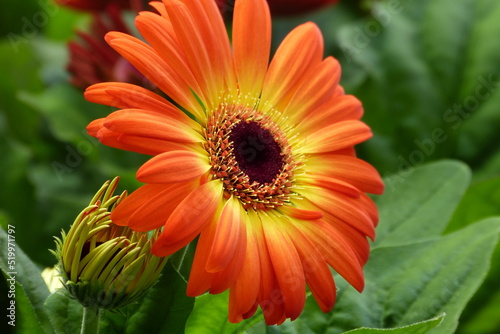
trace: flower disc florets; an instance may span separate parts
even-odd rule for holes
[[[299,159],[293,155],[287,139],[289,137],[271,117],[249,106],[244,106],[236,104],[221,104],[219,108],[209,115],[205,133],[205,148],[209,155],[212,177],[221,179],[224,185],[224,195],[227,199],[232,195],[236,196],[242,203],[245,209],[253,208],[262,210],[273,209],[288,203],[293,195],[293,184],[295,170],[302,165]]]

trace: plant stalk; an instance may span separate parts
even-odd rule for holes
[[[98,334],[99,332],[99,323],[100,319],[101,311],[99,307],[84,307],[83,312],[83,316],[81,330],[81,334]]]

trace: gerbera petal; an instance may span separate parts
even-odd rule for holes
[[[345,242],[358,259],[360,264],[364,265],[368,259],[369,253],[369,245],[366,234],[361,232],[347,223],[340,220],[324,210],[321,225],[325,221]],[[302,205],[309,210],[322,210],[308,200],[301,201]]]
[[[128,135],[184,143],[196,143],[204,141],[203,137],[198,132],[167,116],[146,110],[134,109],[124,109],[111,113],[103,124],[106,128],[112,131]]]
[[[218,272],[225,268],[234,256],[239,243],[246,243],[246,232],[244,228],[240,201],[234,197],[230,197],[226,202],[222,210],[217,226],[217,230],[207,262],[206,268],[208,272]]]
[[[255,239],[254,232],[250,222],[246,224],[247,239],[246,256],[240,274],[230,289],[229,300],[229,322],[238,322],[253,315],[256,310],[256,303],[260,286],[260,269],[259,250],[257,241]]]
[[[315,211],[302,209],[294,206],[288,205],[284,205],[280,207],[277,210],[288,216],[299,219],[306,220],[312,220],[319,219],[323,217],[323,215],[321,211]]]
[[[241,271],[245,259],[246,249],[246,233],[240,233],[238,242],[237,242],[235,251],[230,261],[226,267],[222,270],[214,274],[214,276],[210,288],[210,293],[215,294],[221,293],[231,287],[234,283],[238,277]]]
[[[308,160],[308,165],[311,171],[316,174],[325,175],[332,177],[353,185],[361,191],[376,194],[381,194],[384,189],[384,184],[377,170],[372,166],[366,162],[358,158],[344,155],[330,154],[311,156]]]
[[[194,17],[199,29],[202,33],[205,44],[211,64],[216,74],[214,78],[217,89],[224,89],[224,83],[231,88],[235,87],[236,83],[233,62],[233,56],[229,41],[229,39],[223,19],[219,9],[215,1],[184,0],[190,11]]]
[[[199,177],[205,173],[210,169],[210,165],[208,161],[208,157],[193,151],[171,151],[157,155],[141,166],[137,173],[137,180],[144,183],[175,183],[189,181]]]
[[[103,126],[105,119],[100,119],[91,123],[87,128],[87,132],[98,139],[101,143],[114,148],[150,155],[155,155],[175,150],[196,150],[196,147],[188,143],[181,143],[173,142],[151,138],[127,135],[122,133],[115,132],[108,129]]]
[[[363,193],[362,193],[360,197],[361,203],[361,207],[366,214],[370,217],[375,227],[377,226],[379,218],[378,209],[376,205],[372,199],[367,195]]]
[[[191,124],[189,117],[178,109],[174,107],[171,103],[158,95],[142,87],[127,83],[113,82],[99,83],[88,87],[84,94],[86,99],[91,102],[102,104],[123,109],[139,109],[155,111],[161,114],[165,114],[179,121],[185,122],[187,124]]]
[[[203,229],[198,240],[194,257],[187,286],[186,294],[191,297],[195,297],[204,293],[210,288],[214,275],[213,273],[209,273],[206,269],[206,263],[214,240],[217,227],[217,223],[216,219],[212,219],[208,226]]]
[[[302,195],[321,209],[329,213],[334,217],[352,226],[361,232],[373,239],[375,235],[373,219],[363,210],[363,205],[360,198],[353,198],[338,192],[328,190],[320,187],[304,186],[301,192]]]
[[[335,151],[361,143],[372,137],[372,133],[370,128],[362,122],[353,120],[350,120],[332,124],[317,131],[307,136],[304,143],[303,152],[308,153],[322,153]]]
[[[107,142],[105,138],[98,137],[101,142],[109,146],[148,155],[157,155],[166,152],[184,150],[196,150],[197,148],[196,144],[182,143],[173,142],[151,138],[147,138],[138,136],[133,136],[122,134],[116,135],[116,133],[112,133],[109,137],[116,137],[116,142],[114,147],[112,142]]]
[[[152,252],[157,256],[167,256],[184,247],[177,242],[182,241],[190,241],[196,237],[207,223],[212,219],[218,208],[222,200],[222,184],[220,180],[215,180],[206,183],[195,189],[183,199],[169,217],[162,232],[152,247]]]
[[[189,87],[204,99],[199,85],[195,76],[187,64],[181,48],[177,40],[171,23],[165,18],[150,12],[141,12],[135,20],[135,24],[141,34],[152,47],[157,51],[159,56],[165,61],[173,72],[184,79],[188,87]]]
[[[106,120],[105,118],[100,118],[93,121],[87,125],[86,130],[88,134],[94,137],[97,137],[97,135],[100,129],[102,129]]]
[[[348,224],[341,222],[337,219],[333,218],[328,214],[325,214],[324,221],[328,223],[346,242],[350,247],[351,249],[356,255],[361,266],[367,263],[369,257],[370,245],[366,235],[361,232]]]
[[[301,78],[305,71],[313,65],[321,61],[323,54],[323,42],[321,33],[318,27],[313,23],[309,22],[301,25],[290,32],[279,46],[270,64],[263,86],[261,100],[270,107],[274,107],[278,104],[285,94],[289,93]],[[261,108],[265,111],[266,106],[261,104]]]
[[[327,223],[321,220],[317,220],[308,224],[303,223],[294,225],[305,233],[315,244],[323,255],[328,264],[354,287],[359,291],[362,291],[364,287],[364,279],[362,269],[356,255],[342,235],[337,232]]]
[[[198,12],[190,11],[185,4],[177,0],[164,0],[163,2],[169,15],[169,19],[175,31],[178,42],[182,49],[186,60],[199,83],[204,96],[214,97],[218,96],[217,88],[215,84],[215,74],[210,62],[210,58],[206,43],[207,39],[206,35],[211,31],[205,31],[199,28],[198,24],[196,19],[200,19]],[[204,106],[208,109],[216,106]],[[209,98],[206,102],[210,102]]]
[[[149,231],[163,226],[169,217],[183,199],[196,187],[196,183],[183,182],[183,183],[172,184],[166,185],[162,191],[153,196],[146,197],[148,200],[140,206],[134,205],[137,209],[132,213],[128,215],[125,219],[128,219],[127,225],[134,230],[139,231]]]
[[[305,118],[309,112],[324,103],[330,98],[340,79],[340,66],[337,60],[333,57],[329,57],[317,64],[315,68],[310,71],[307,79],[302,80],[302,83],[293,96],[290,101],[284,112],[287,116],[292,117],[296,124],[297,122]]]
[[[327,102],[312,110],[307,116],[297,120],[298,124],[297,126],[300,131],[304,133],[310,132],[316,129],[322,128],[330,124],[348,120],[359,120],[363,114],[363,109],[360,101],[352,95],[345,95],[338,97],[333,97]]]
[[[125,34],[117,32],[109,32],[106,36],[107,43],[112,47],[126,59],[154,84],[180,105],[187,109],[198,117],[204,117],[195,98],[186,84],[183,79],[176,75],[164,61],[150,46],[135,38]]]
[[[336,294],[335,284],[332,275],[324,258],[310,239],[299,230],[295,230],[292,236],[292,239],[299,254],[304,271],[304,275],[306,282],[323,312],[328,312],[332,309],[335,302]]]
[[[262,88],[269,61],[271,38],[271,21],[269,9],[265,0],[240,0],[235,3],[233,22],[233,39],[234,59],[239,88],[243,95],[248,93],[253,96],[259,96]]]
[[[167,193],[167,189],[172,186],[147,184],[141,187],[128,196],[113,210],[111,215],[111,219],[116,225],[123,226],[128,226],[129,220],[133,213],[139,208],[149,201],[152,197],[156,197],[158,194]]]
[[[335,178],[323,175],[312,174],[308,175],[304,178],[307,184],[328,189],[339,192],[351,197],[360,197],[360,192],[357,188],[352,185],[348,183]]]
[[[287,231],[285,224],[289,224],[288,220],[275,218],[270,215],[264,218],[263,227],[265,238],[272,264],[277,275],[276,276],[283,298],[284,308],[286,317],[293,320],[299,316],[303,309],[305,302],[305,280],[300,258],[294,245]]]

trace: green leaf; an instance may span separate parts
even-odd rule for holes
[[[171,265],[187,284],[193,260],[196,249],[197,240],[193,241],[180,250],[169,257],[169,261]]]
[[[229,323],[228,318],[228,291],[217,295],[205,294],[196,298],[195,305],[186,325],[185,334],[199,334],[240,333],[249,328],[262,321],[263,317],[261,312],[257,312],[257,314],[251,318],[243,321],[237,324]]]
[[[43,280],[40,271],[17,245],[15,242],[16,234],[15,235],[16,228],[10,225],[8,230],[9,234],[0,228],[0,244],[13,248],[10,250],[4,249],[0,254],[0,267],[4,276],[8,282],[15,281],[15,291],[11,291],[19,298],[18,308],[16,308],[16,317],[18,316],[24,328],[35,330],[39,332],[52,333],[50,321],[44,308],[43,304],[49,293],[48,289]]]
[[[495,140],[500,122],[500,115],[497,111],[500,100],[500,60],[498,56],[498,46],[490,41],[500,34],[500,3],[489,0],[424,0],[420,1],[403,0],[374,2],[371,16],[361,20],[354,20],[337,31],[337,43],[342,51],[337,55],[343,66],[343,82],[347,92],[360,98],[365,108],[364,120],[371,126],[375,133],[375,137],[360,147],[360,154],[376,165],[383,174],[393,173],[405,165],[415,166],[431,160],[444,157],[461,159],[476,168],[485,163],[496,150]]]
[[[32,93],[24,92],[19,95],[20,99],[28,105],[37,110],[47,118],[52,132],[56,138],[62,141],[77,143],[87,137],[85,129],[86,125],[90,122],[91,118],[83,112],[89,105],[83,98],[83,93],[66,84],[61,84],[49,88],[40,93]]]
[[[494,178],[488,180],[473,184],[469,187],[460,202],[457,209],[454,213],[451,220],[446,229],[449,232],[457,230],[470,224],[480,219],[495,216],[500,216],[500,178]]]
[[[459,231],[441,238],[418,243],[391,247],[379,247],[373,250],[369,261],[365,268],[366,287],[364,292],[360,294],[350,287],[345,288],[345,282],[340,284],[341,292],[336,306],[329,321],[332,326],[329,333],[335,333],[361,326],[376,328],[387,328],[403,326],[427,319],[443,313],[447,314],[441,326],[433,330],[432,333],[451,333],[456,329],[461,312],[481,283],[489,268],[491,254],[497,242],[500,225],[500,219],[493,218],[479,222]]]
[[[467,187],[470,179],[470,171],[464,164],[454,161],[442,161],[410,169],[385,179],[386,189],[384,195],[376,198],[380,216],[380,223],[377,229],[377,235],[374,246],[390,246],[416,242],[440,235],[444,229]]]
[[[459,333],[468,333],[472,334],[483,333],[491,333],[496,331],[495,329],[500,327],[500,319],[493,317],[487,321],[483,321],[492,314],[496,314],[500,308],[500,292],[498,289],[498,278],[500,274],[500,244],[498,244],[492,256],[492,265],[487,277],[478,291],[471,300],[464,311],[460,321],[462,331]],[[493,216],[500,216],[500,181],[500,177],[473,184],[467,191],[461,201],[451,221],[446,230],[448,232],[455,231],[469,225],[477,220]]]
[[[39,133],[41,118],[34,108],[27,105],[18,99],[18,92],[24,92],[35,93],[40,92],[43,88],[39,73],[41,65],[31,44],[25,43],[15,46],[5,41],[0,41],[0,62],[9,66],[3,66],[2,74],[0,77],[0,90],[2,93],[2,102],[0,105],[0,115],[4,115],[6,124],[5,133],[9,136],[25,143],[34,143]],[[3,116],[0,120],[0,126],[3,121]]]
[[[1,276],[0,283],[0,292],[6,296],[5,301],[2,299],[0,305],[2,309],[6,310],[5,327],[9,327],[19,333],[44,333],[37,319],[37,316],[27,296],[19,283],[12,280],[10,275],[5,274]]]
[[[55,333],[58,334],[66,334],[79,333],[81,328],[83,308],[76,300],[70,298],[66,291],[62,289],[51,294],[45,301],[45,305]]]
[[[441,316],[424,321],[420,322],[410,325],[396,328],[386,329],[364,328],[360,328],[346,332],[344,334],[375,334],[379,333],[398,334],[422,334],[426,333],[430,330],[440,325],[444,319],[445,315],[441,315]]]
[[[188,297],[185,292],[187,284],[179,275],[169,262],[163,271],[158,283],[149,290],[144,300],[140,301],[139,307],[129,319],[124,333],[148,333],[157,334],[166,333],[171,334],[180,333],[184,333],[185,324],[192,309],[194,304],[194,298]]]

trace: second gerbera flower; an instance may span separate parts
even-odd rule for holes
[[[356,158],[353,146],[371,137],[371,130],[361,121],[362,107],[356,98],[345,94],[339,83],[340,67],[334,57],[323,58],[323,39],[315,23],[306,23],[296,28],[286,37],[269,65],[271,26],[268,6],[265,0],[236,0],[234,15],[232,49],[216,3],[211,0],[166,0],[152,3],[159,13],[143,12],[136,18],[136,26],[150,45],[126,34],[113,32],[107,35],[107,42],[169,97],[173,103],[143,88],[123,83],[104,83],[91,86],[85,94],[88,100],[122,109],[89,124],[88,131],[106,145],[155,156],[138,170],[137,179],[146,184],[131,195],[112,213],[113,221],[141,232],[164,226],[164,230],[152,248],[155,255],[167,256],[180,249],[200,235],[188,285],[188,295],[195,296],[205,292],[218,293],[230,288],[229,319],[234,322],[250,317],[260,305],[268,324],[282,323],[286,318],[295,319],[303,310],[307,284],[323,311],[329,311],[335,302],[335,286],[328,264],[361,292],[364,286],[362,268],[369,257],[369,245],[366,237],[374,238],[378,215],[376,207],[365,192],[382,193],[383,185],[377,172],[368,164]]]

